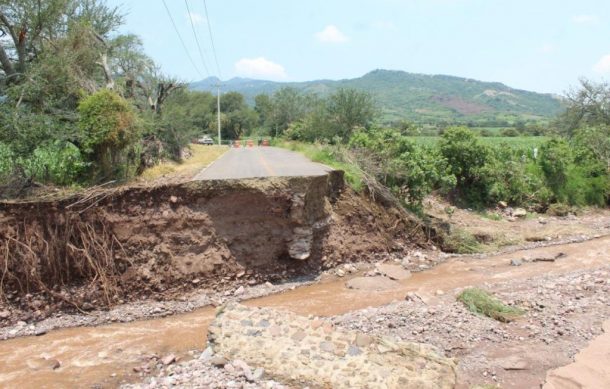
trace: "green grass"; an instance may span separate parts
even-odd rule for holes
[[[484,290],[477,288],[467,288],[457,296],[457,300],[462,302],[471,312],[489,317],[502,322],[510,322],[523,315],[524,311],[521,309],[503,304],[502,302]]]
[[[460,254],[474,254],[482,251],[482,247],[481,245],[473,234],[461,228],[452,228],[450,233],[443,238],[443,250],[449,252]]]
[[[346,181],[355,191],[359,192],[362,188],[363,184],[362,171],[352,164],[344,160],[347,151],[339,147],[330,145],[314,144],[290,141],[283,141],[279,140],[273,143],[274,146],[284,148],[301,153],[313,161],[324,164],[334,169],[344,171]]]

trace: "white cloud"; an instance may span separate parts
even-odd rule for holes
[[[188,22],[189,18],[191,22],[192,21],[193,24],[197,25],[205,22],[205,18],[202,15],[195,12],[190,12],[185,15]]]
[[[372,27],[376,29],[390,31],[394,31],[396,30],[396,26],[392,21],[384,20],[375,20],[371,25]]]
[[[281,65],[268,60],[262,56],[257,58],[243,58],[236,62],[235,67],[236,72],[242,76],[258,78],[259,77],[275,79],[285,79],[287,76],[284,67]]]
[[[608,55],[604,55],[593,67],[593,70],[598,73],[604,75],[610,75],[610,54],[606,54]]]
[[[594,15],[584,14],[582,15],[578,15],[573,17],[573,22],[577,24],[594,24],[598,22],[599,18]]]
[[[328,43],[343,43],[348,41],[348,37],[343,33],[334,25],[328,25],[321,31],[315,34],[316,38],[321,42]]]

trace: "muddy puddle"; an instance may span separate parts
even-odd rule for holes
[[[138,377],[133,368],[149,361],[151,355],[164,356],[172,352],[180,358],[189,358],[189,351],[204,348],[206,329],[214,314],[214,308],[203,308],[192,312],[160,319],[82,328],[60,329],[39,337],[24,337],[0,342],[0,387],[42,388],[75,387],[113,387],[124,381],[135,381]],[[433,305],[437,289],[447,291],[455,288],[497,282],[549,273],[559,274],[579,269],[593,268],[609,263],[608,253],[610,245],[610,236],[585,242],[522,251],[480,259],[468,258],[456,258],[427,271],[414,274],[411,278],[401,282],[399,287],[390,291],[374,292],[346,289],[346,278],[330,280],[279,294],[251,300],[245,303],[252,306],[262,306],[286,309],[299,314],[327,316],[342,314],[352,310],[387,304],[395,300],[402,300],[407,292],[413,291]],[[521,266],[510,266],[510,259],[526,257],[543,257],[554,256],[561,252],[567,255],[553,262],[525,263]],[[57,361],[61,364],[59,368],[52,370]]]

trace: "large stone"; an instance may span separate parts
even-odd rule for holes
[[[512,216],[516,217],[520,217],[522,218],[527,216],[527,212],[525,209],[521,208],[517,208],[512,212]]]
[[[603,324],[604,333],[592,340],[590,344],[575,356],[575,361],[569,365],[548,371],[543,389],[555,389],[574,388],[585,389],[610,388],[610,320],[606,320]]]
[[[306,227],[296,227],[293,231],[293,236],[292,240],[289,245],[288,251],[291,258],[301,260],[309,259],[312,244],[313,240],[313,229]]]
[[[407,279],[411,277],[411,271],[404,269],[401,265],[385,264],[378,264],[375,269],[381,274],[393,280],[403,280]]]
[[[357,277],[349,280],[346,284],[347,288],[354,289],[364,290],[369,291],[381,291],[394,289],[399,287],[401,285],[393,280],[387,277],[383,276],[376,276],[374,277]]]
[[[369,388],[379,387],[396,388],[449,389],[456,385],[456,366],[454,361],[440,355],[432,346],[401,341],[388,337],[381,338],[365,336],[360,333],[335,328],[328,332],[324,330],[325,326],[312,325],[318,318],[298,316],[292,313],[273,310],[268,308],[252,308],[232,303],[219,310],[215,319],[209,327],[208,340],[215,351],[233,360],[237,359],[245,361],[248,365],[265,371],[270,377],[275,377],[288,385],[296,387]],[[266,320],[271,325],[261,329],[260,335],[254,340],[245,334],[241,321],[245,319],[255,322]],[[294,340],[291,335],[295,330],[305,332],[307,341]],[[271,334],[271,329],[277,327],[292,329],[278,334]]]

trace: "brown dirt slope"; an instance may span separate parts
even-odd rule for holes
[[[1,273],[0,304],[20,305],[22,309],[31,309],[38,316],[46,316],[54,304],[43,304],[27,295],[40,293],[63,306],[84,309],[91,305],[111,305],[120,300],[147,297],[163,298],[172,297],[195,286],[223,290],[239,282],[257,283],[266,280],[278,280],[301,274],[311,275],[336,263],[366,259],[363,254],[380,253],[406,248],[406,244],[397,247],[393,240],[425,239],[418,225],[397,211],[390,212],[343,187],[342,172],[334,172],[328,176],[218,181],[203,181],[168,185],[98,190],[59,200],[0,203],[0,265]]]

